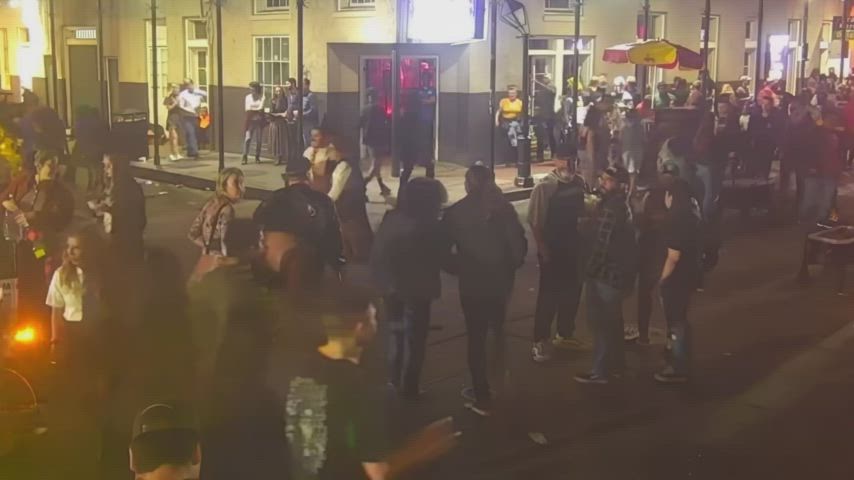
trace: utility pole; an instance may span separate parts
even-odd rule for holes
[[[573,54],[574,54],[573,77],[573,83],[570,89],[573,96],[571,105],[572,109],[571,114],[575,147],[580,149],[580,128],[578,124],[578,108],[579,94],[578,90],[580,67],[579,63],[580,59],[580,48],[581,10],[584,0],[575,0],[574,20],[575,24]]]
[[[56,39],[55,34],[56,30],[55,21],[55,0],[49,0],[49,25],[50,33],[49,37],[51,56],[51,82],[52,88],[47,90],[49,91],[47,102],[49,105],[51,102],[51,97],[50,90],[52,90],[52,106],[55,112],[59,112],[58,74],[57,69],[57,62]]]
[[[764,43],[763,32],[764,10],[764,0],[759,0],[757,24],[757,37],[756,60],[754,87],[754,100],[759,101],[759,93],[762,87],[761,82],[764,70],[764,64],[763,49]]]
[[[217,119],[218,153],[218,170],[221,172],[225,167],[225,158],[224,143],[225,139],[224,130],[224,103],[223,70],[223,63],[222,4],[223,0],[215,0],[216,6],[216,53],[217,75]]]
[[[839,78],[845,78],[845,62],[849,54],[849,43],[847,26],[848,26],[850,8],[849,0],[843,0],[843,10],[842,17],[841,36],[840,65]]]
[[[152,122],[155,126],[159,125],[159,105],[158,68],[157,43],[157,0],[151,0],[151,38],[152,52],[151,56],[152,66],[152,84],[151,88],[152,102]],[[154,162],[155,166],[160,167],[160,146],[159,139],[155,138],[153,143],[154,147]]]
[[[649,40],[650,18],[650,11],[651,9],[650,0],[644,0],[643,7],[643,23],[642,40],[645,41]],[[640,66],[641,80],[639,83],[642,89],[641,94],[642,100],[646,95],[646,91],[649,81],[649,67],[645,66]],[[655,87],[654,84],[651,88],[651,93],[654,92]]]
[[[806,69],[809,58],[809,38],[808,34],[809,18],[809,0],[805,0],[804,3],[803,26],[802,43],[802,53],[799,77],[800,83],[795,93],[799,94],[802,89],[806,87]]]
[[[703,70],[704,72],[702,80],[703,99],[708,99],[710,86],[709,81],[711,77],[710,73],[709,56],[710,27],[711,19],[711,0],[706,0],[702,25],[703,39]]]
[[[298,94],[299,98],[298,105],[297,128],[299,137],[297,142],[300,147],[299,152],[301,153],[306,147],[304,140],[304,122],[303,120],[304,94],[304,14],[305,0],[297,0],[297,40],[298,44],[297,55],[297,72]]]
[[[490,117],[488,125],[490,125],[490,169],[494,171],[496,150],[495,146],[496,138],[496,128],[495,124],[496,108],[496,92],[497,60],[497,40],[498,34],[497,29],[498,5],[500,0],[491,0],[490,10],[490,92],[489,113]]]

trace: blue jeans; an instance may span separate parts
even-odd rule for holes
[[[426,352],[426,344],[429,327],[431,301],[427,299],[402,299],[390,294],[386,299],[386,311],[389,324],[390,338],[388,354],[389,376],[389,382],[401,389],[405,395],[417,395],[419,391],[420,376]]]
[[[835,178],[815,176],[807,176],[804,181],[804,190],[801,202],[799,216],[801,222],[808,223],[814,223],[828,217],[833,205],[833,200],[837,186],[837,182]]]
[[[607,376],[622,373],[625,364],[624,351],[624,338],[622,309],[623,293],[618,289],[597,280],[588,280],[586,287],[588,315],[591,330],[594,336],[593,359],[593,367],[591,373],[596,376]]]
[[[182,119],[183,132],[185,137],[186,151],[188,157],[198,157],[199,154],[198,149],[197,133],[198,123],[198,118],[190,115],[184,115]]]
[[[260,155],[262,143],[262,127],[259,125],[250,125],[248,129],[245,131],[244,140],[244,144],[242,154],[245,160],[249,154],[251,142],[254,140],[255,144],[255,158],[257,162],[260,158]]]
[[[702,210],[703,218],[707,220],[713,216],[716,212],[717,204],[722,188],[724,172],[723,168],[712,165],[696,164],[696,175],[699,181],[703,186]]]
[[[662,305],[668,328],[668,335],[672,341],[672,350],[670,356],[670,364],[677,375],[689,375],[690,371],[691,347],[691,330],[687,315],[692,293],[692,289],[679,286],[662,285],[660,292]]]

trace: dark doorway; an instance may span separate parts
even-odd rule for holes
[[[69,88],[70,114],[72,118],[78,107],[89,106],[102,110],[101,105],[98,76],[98,51],[96,45],[70,45],[68,49],[69,55],[68,62],[69,66],[68,77]]]

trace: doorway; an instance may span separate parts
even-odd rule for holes
[[[72,121],[75,114],[80,107],[94,107],[102,111],[98,75],[98,50],[96,45],[68,45],[68,72],[69,94],[68,102],[70,107],[69,112]]]
[[[408,130],[413,134],[412,141],[434,161],[438,156],[438,56],[420,56],[402,55],[400,59],[400,70],[399,74],[400,84],[397,102],[400,107],[400,118],[402,122],[409,122],[418,128]],[[363,110],[369,103],[368,94],[370,91],[391,120],[392,114],[392,60],[390,56],[365,57],[361,57],[362,71],[360,82],[360,106]]]
[[[117,113],[119,85],[119,75],[118,58],[114,57],[108,57],[105,59],[106,67],[105,69],[107,78],[107,112],[108,114],[107,119],[111,124],[113,114]]]

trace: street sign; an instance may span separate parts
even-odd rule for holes
[[[832,40],[840,40],[842,37],[842,29],[843,21],[842,16],[833,16],[832,33]],[[846,35],[849,40],[854,40],[854,17],[849,17],[847,20]]]

